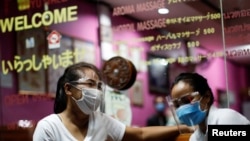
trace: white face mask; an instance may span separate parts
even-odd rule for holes
[[[82,97],[78,100],[76,100],[76,99],[72,97],[73,99],[81,110],[82,112],[89,115],[90,114],[94,111],[96,111],[103,101],[103,95],[102,91],[98,90],[99,89],[87,88],[83,88],[82,91]]]

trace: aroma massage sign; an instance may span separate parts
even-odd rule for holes
[[[142,21],[135,23],[125,23],[118,25],[112,27],[114,33],[120,34],[118,33],[125,31],[132,31],[130,32],[142,31],[158,29],[162,29],[166,28],[171,25],[193,23],[200,22],[204,22],[212,20],[220,20],[223,16],[223,19],[228,20],[246,18],[250,16],[250,9],[245,9],[241,10],[230,11],[222,14],[209,11],[204,15],[196,15],[179,17],[167,18],[153,19]],[[198,36],[203,35],[208,36],[214,34],[218,31],[213,27],[198,27],[194,30],[181,31],[176,33],[173,32],[165,34],[151,35],[144,37],[133,39],[127,39],[116,41],[117,42],[150,42],[167,41],[171,41],[181,39],[187,39]],[[116,7],[113,10],[112,16],[120,16],[149,11],[165,7],[166,4],[176,4],[184,2],[188,2],[186,0],[180,1],[171,0],[165,1],[159,0],[157,1],[150,1],[134,4],[136,5],[127,5]],[[173,58],[165,58],[169,63],[173,63],[177,62],[180,63],[195,62],[200,60],[225,56],[229,58],[245,56],[250,56],[250,48],[246,48],[242,49],[231,49],[224,51],[210,52],[206,54],[199,55],[193,56],[188,56]],[[172,42],[164,43],[160,42],[160,43],[153,44],[150,48],[151,51],[161,51],[178,50],[183,46],[181,42]],[[238,32],[246,32],[250,31],[250,24],[246,23],[240,24],[225,27],[224,32],[231,34]],[[197,40],[193,40],[186,43],[185,47],[192,48],[197,48],[201,46],[201,42]],[[250,34],[241,33],[245,35],[240,36],[241,39],[234,37],[230,38],[229,42],[237,43],[243,40],[247,40]],[[146,62],[147,64],[151,62]]]

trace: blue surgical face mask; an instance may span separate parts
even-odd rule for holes
[[[176,111],[176,113],[178,117],[182,124],[183,123],[187,125],[190,126],[198,125],[199,124],[205,119],[207,112],[206,110],[204,111],[201,110],[200,105],[200,100],[189,104],[187,104],[183,105],[179,107]]]
[[[157,103],[155,106],[156,110],[159,112],[163,112],[165,109],[165,104],[163,103]]]

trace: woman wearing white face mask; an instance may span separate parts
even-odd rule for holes
[[[208,125],[245,125],[250,124],[249,120],[238,112],[228,108],[218,108],[213,105],[214,97],[211,89],[208,84],[207,79],[197,73],[181,73],[176,77],[172,87],[171,94],[172,100],[171,98],[171,103],[175,107],[176,111],[176,115],[180,121],[180,122],[189,126],[196,126],[198,127],[195,131],[190,137],[190,141],[207,141],[208,135],[207,136],[208,130]]]
[[[160,140],[167,140],[180,134],[177,126],[148,127],[138,128],[127,127],[119,121],[101,112],[104,104],[104,86],[101,82],[101,76],[99,71],[94,65],[82,62],[68,67],[58,82],[57,91],[54,107],[54,113],[45,117],[39,121],[33,135],[33,141],[136,141],[153,140],[151,141]],[[180,126],[181,129],[190,132],[190,128],[186,126]]]
[[[80,99],[78,99],[78,100],[73,97],[72,98],[76,103],[83,113],[87,114],[91,114],[94,110],[95,112],[99,106],[100,106],[104,99],[103,93],[100,89],[94,88],[79,88],[73,84],[69,84],[71,85],[77,89],[79,89],[82,93],[82,95]],[[82,83],[82,85],[89,85],[90,83],[96,83],[94,82],[87,82],[91,80],[84,80]],[[72,83],[81,84],[81,82],[70,82]],[[90,84],[92,85],[94,84]]]

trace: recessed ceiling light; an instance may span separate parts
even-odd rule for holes
[[[161,14],[168,14],[169,12],[170,11],[166,8],[160,8],[159,10],[158,8],[158,13]]]

